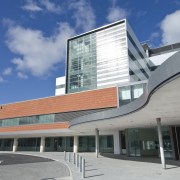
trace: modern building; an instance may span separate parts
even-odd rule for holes
[[[150,75],[150,67],[148,63],[148,59],[143,49],[129,25],[125,19],[116,23],[105,26],[69,39],[68,38],[67,47],[67,59],[66,78],[67,76],[66,85],[66,92],[69,93],[77,92],[101,88],[114,86],[121,83],[126,83],[140,81],[148,79]]]
[[[129,156],[153,156],[160,157],[164,163],[164,157],[174,159],[180,159],[180,76],[180,48],[179,44],[170,45],[154,49],[149,48],[147,45],[141,45],[126,20],[121,21],[108,25],[99,28],[71,38],[67,40],[67,52],[66,75],[56,79],[56,96],[2,105],[0,107],[0,150],[21,151],[63,151],[107,153],[122,154]]]

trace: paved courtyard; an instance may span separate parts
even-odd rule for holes
[[[162,167],[160,163],[160,160],[156,158],[128,158],[125,156],[113,156],[113,154],[110,158],[108,154],[108,156],[101,156],[97,159],[94,154],[82,154],[82,156],[84,156],[87,161],[86,166],[86,178],[88,179],[99,180],[171,180],[175,180],[179,179],[180,175],[180,162],[170,161],[168,161],[167,169],[166,170],[162,169]]]
[[[167,163],[167,168],[165,171],[162,167],[160,163],[160,159],[156,158],[129,158],[125,156],[110,155],[108,154],[102,155],[96,158],[94,153],[80,153],[86,160],[86,164],[85,179],[100,180],[171,180],[175,180],[179,179],[180,175],[180,161],[176,161],[168,160]],[[32,152],[18,152],[25,154],[30,154],[43,157],[51,158],[58,161],[47,160],[47,162],[29,163],[28,167],[29,167],[30,172],[26,171],[26,164],[18,164],[13,166],[11,165],[2,165],[0,171],[1,176],[4,175],[5,179],[0,179],[1,180],[15,180],[17,179],[8,178],[12,172],[14,177],[21,172],[25,172],[21,179],[27,180],[23,177],[30,176],[28,180],[48,180],[71,179],[71,173],[74,180],[78,180],[82,179],[81,174],[78,169],[74,166],[72,162],[68,163],[64,161],[64,153],[56,152],[51,153],[45,152],[46,153]],[[45,172],[46,178],[39,177],[39,173]],[[72,172],[69,172],[66,165],[68,165]],[[7,171],[5,167],[8,167]]]
[[[0,168],[0,180],[70,180],[70,173],[68,167],[62,163],[47,158],[43,158],[34,156],[15,154],[7,153],[2,153],[4,154],[0,154],[0,163],[1,161]]]

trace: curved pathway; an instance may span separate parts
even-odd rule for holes
[[[1,161],[0,168],[0,180],[51,180],[70,180],[70,172],[68,167],[64,164],[60,162],[56,161],[46,158],[34,156],[18,154],[4,153],[0,153],[0,163]]]

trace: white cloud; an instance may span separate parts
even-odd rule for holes
[[[79,28],[83,30],[84,31],[88,31],[94,28],[95,26],[95,19],[96,19],[93,8],[91,7],[90,3],[84,0],[81,0],[77,1],[72,1],[69,6],[70,9],[74,10],[72,18],[73,16],[74,20],[75,18],[76,28]]]
[[[147,42],[148,44],[154,47],[156,47],[160,46],[160,39],[161,35],[160,31],[158,31],[151,33],[151,34],[148,41]]]
[[[0,77],[0,83],[6,82],[5,81],[4,79],[1,75]]]
[[[66,45],[67,38],[68,38],[73,35],[74,35],[74,30],[70,27],[68,23],[59,23],[57,29],[55,33],[49,37],[44,37],[43,32],[39,30],[35,30],[16,25],[8,27],[7,35],[7,39],[6,42],[9,49],[16,54],[17,54],[17,57],[12,60],[12,63],[16,65],[16,69],[24,75],[25,74],[29,73],[35,76],[46,76],[53,68],[56,64],[64,60],[65,59]]]
[[[11,75],[12,71],[12,68],[9,67],[5,69],[4,70],[2,74],[5,76]]]
[[[162,42],[165,46],[165,44],[170,44],[178,42],[180,42],[180,24],[179,26],[180,18],[180,10],[178,10],[173,13],[166,16],[162,21],[160,25],[160,27],[163,33],[162,34]]]
[[[107,16],[107,20],[110,22],[112,22],[120,20],[126,18],[129,14],[127,10],[119,7],[111,7],[113,8],[109,8],[109,11]]]
[[[27,11],[30,11],[35,12],[42,11],[42,8],[36,4],[33,0],[27,0],[26,4],[21,8]]]
[[[59,6],[55,4],[49,0],[44,0],[40,2],[43,4],[41,5],[44,5],[46,9],[50,12],[58,14],[62,11],[61,10],[60,6]]]
[[[17,75],[20,79],[27,79],[29,77],[21,72],[18,72]]]
[[[45,10],[49,12],[58,14],[62,12],[60,11],[62,11],[60,6],[54,3],[49,0],[42,0],[38,2],[40,3],[37,3],[38,1],[35,2],[34,0],[27,0],[26,4],[23,7],[22,5],[22,9],[27,11],[34,12],[40,12],[45,11]]]
[[[158,32],[153,32],[150,37],[150,40],[153,40],[159,37],[160,35],[161,34],[157,31]]]

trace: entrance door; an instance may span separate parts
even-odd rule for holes
[[[172,127],[172,133],[174,146],[174,150],[175,158],[176,160],[180,160],[180,127],[176,126],[174,127]]]
[[[140,156],[141,154],[141,145],[139,135],[139,130],[137,129],[130,129],[128,130],[129,142],[129,155],[132,156]]]

